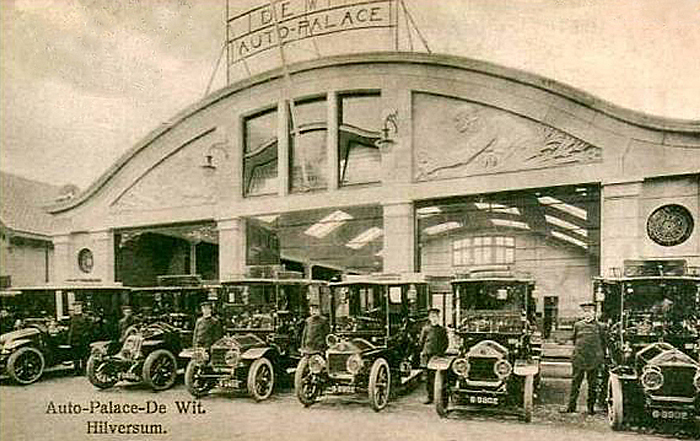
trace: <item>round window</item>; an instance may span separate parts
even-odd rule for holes
[[[91,250],[83,247],[80,251],[78,255],[78,264],[81,271],[85,273],[89,273],[92,271],[94,263],[93,254]]]
[[[694,221],[692,216],[688,209],[683,206],[676,204],[669,204],[658,208],[652,212],[647,221],[647,234],[656,243],[663,246],[673,246],[681,244],[687,240],[692,234],[694,227]]]

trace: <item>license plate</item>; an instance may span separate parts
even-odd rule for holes
[[[222,380],[220,384],[221,384],[221,387],[226,388],[239,388],[241,382],[238,380]]]
[[[352,394],[356,391],[354,386],[346,385],[335,385],[333,388],[333,392],[338,393]]]
[[[689,411],[671,410],[657,410],[652,410],[652,417],[659,419],[688,419],[690,415]]]
[[[466,397],[467,403],[473,405],[484,405],[495,406],[499,405],[499,397],[487,396],[475,395],[471,395]]]

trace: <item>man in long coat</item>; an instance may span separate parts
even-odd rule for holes
[[[431,308],[428,314],[429,321],[421,331],[419,339],[419,346],[421,349],[420,357],[421,365],[426,370],[426,384],[427,398],[424,402],[426,405],[432,403],[434,399],[434,392],[435,370],[426,368],[431,357],[443,355],[448,347],[448,337],[445,328],[439,324],[440,318],[440,310],[436,308]]]
[[[208,348],[223,336],[223,328],[219,320],[212,315],[213,309],[213,304],[209,302],[205,302],[200,305],[202,310],[202,316],[196,322],[193,337],[193,347],[199,347]]]
[[[75,375],[82,375],[84,370],[87,358],[89,354],[89,345],[92,335],[92,325],[89,319],[83,315],[82,307],[82,303],[76,302],[73,306],[73,313],[70,322],[68,337],[68,342],[71,347]]]
[[[313,303],[309,305],[310,315],[306,320],[301,340],[301,348],[302,352],[311,353],[316,353],[324,351],[326,347],[326,337],[330,332],[330,325],[328,319],[322,315],[320,305]]]

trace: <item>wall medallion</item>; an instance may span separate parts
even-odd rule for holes
[[[78,265],[81,271],[85,273],[89,273],[93,270],[94,262],[93,254],[91,250],[87,248],[82,248],[78,254]]]
[[[656,243],[663,246],[673,246],[681,244],[687,240],[692,234],[694,227],[694,221],[692,216],[688,209],[678,204],[669,204],[658,208],[648,217],[646,226],[648,236]]]

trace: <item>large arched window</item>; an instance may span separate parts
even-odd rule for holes
[[[379,138],[380,133],[381,115],[380,96],[379,92],[366,92],[343,95],[340,98],[340,127],[338,153],[339,165],[339,182],[340,186],[377,182],[381,181],[381,154],[375,143]]]
[[[278,119],[276,107],[249,117],[244,120],[245,133],[243,171],[244,177],[244,195],[249,196],[258,195],[273,194],[278,191],[278,179],[277,123]]]

